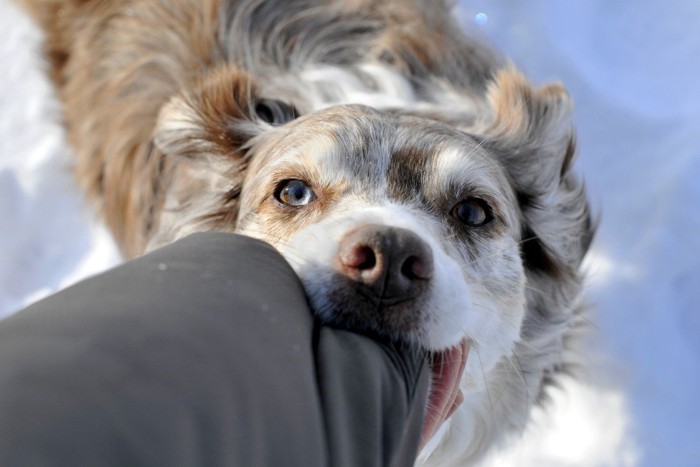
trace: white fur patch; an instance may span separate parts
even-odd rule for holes
[[[315,110],[339,104],[362,104],[377,108],[387,108],[391,107],[404,108],[417,100],[413,90],[407,79],[395,70],[385,66],[368,63],[360,66],[355,72],[346,68],[331,66],[320,66],[305,70],[301,73],[300,78],[310,89],[306,96],[311,98]]]
[[[483,105],[483,100],[469,94],[463,90],[457,90],[453,85],[437,78],[431,80],[432,85],[427,88],[421,96],[417,95],[412,84],[405,76],[387,64],[376,62],[363,62],[352,69],[329,65],[314,65],[293,76],[286,75],[281,79],[273,78],[269,85],[270,89],[276,89],[281,95],[301,93],[312,111],[320,110],[334,105],[353,104],[365,105],[378,109],[397,109],[443,113],[447,108],[449,114],[458,113],[466,115],[476,115]],[[291,88],[296,92],[283,92],[285,88]]]

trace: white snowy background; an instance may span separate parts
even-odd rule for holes
[[[582,379],[565,381],[548,410],[535,412],[535,422],[524,438],[487,463],[496,466],[700,466],[700,207],[700,4],[697,0],[651,1],[582,0],[574,3],[537,0],[461,0],[455,12],[463,26],[483,36],[511,57],[537,84],[561,79],[574,97],[580,147],[577,169],[586,179],[592,202],[603,219],[588,263],[592,329],[585,354],[590,366]],[[107,233],[93,218],[70,176],[70,154],[59,122],[60,112],[38,56],[39,33],[9,0],[0,0],[0,316],[8,315],[19,308],[66,285],[117,263],[120,259]]]

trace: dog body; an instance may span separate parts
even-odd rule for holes
[[[570,171],[574,152],[570,99],[559,84],[534,89],[512,66],[485,47],[463,36],[442,2],[401,0],[378,2],[359,0],[146,0],[117,2],[94,0],[40,0],[24,2],[46,33],[46,49],[76,156],[77,178],[106,220],[127,258],[197,231],[224,230],[260,238],[275,246],[298,272],[318,318],[343,327],[402,339],[434,353],[435,386],[457,384],[459,391],[430,399],[442,412],[455,412],[423,449],[419,463],[442,466],[475,462],[498,440],[525,427],[530,407],[542,399],[548,383],[567,366],[568,345],[580,324],[580,264],[594,233],[582,185]],[[460,347],[458,362],[449,360]]]

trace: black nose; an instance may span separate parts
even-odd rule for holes
[[[338,256],[338,268],[340,272],[360,285],[375,298],[384,302],[398,302],[413,298],[423,289],[416,286],[425,284],[433,276],[433,257],[431,248],[416,234],[410,230],[382,225],[367,225],[349,232],[341,241]]]

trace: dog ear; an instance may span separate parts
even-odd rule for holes
[[[234,230],[238,210],[238,197],[245,174],[248,152],[253,140],[274,127],[296,117],[296,112],[292,106],[278,101],[262,98],[249,73],[228,65],[209,72],[191,87],[175,96],[161,109],[154,135],[154,144],[161,156],[161,173],[158,187],[161,192],[162,207],[156,230],[158,238],[150,243],[151,247],[168,242],[186,233],[182,229],[196,230],[200,228]]]
[[[476,131],[484,141],[484,145],[497,152],[500,158],[512,177],[517,189],[531,195],[542,194],[552,191],[571,167],[575,150],[575,141],[571,119],[573,104],[564,87],[557,83],[535,88],[518,72],[511,66],[498,72],[487,89],[487,110],[483,119],[476,124]]]
[[[161,110],[155,132],[154,141],[157,147],[168,156],[196,159],[206,159],[212,157],[222,157],[234,160],[242,157],[245,144],[265,129],[255,117],[255,102],[257,91],[249,74],[234,67],[227,66],[218,68],[197,80],[191,88],[173,97]]]
[[[232,159],[240,158],[244,155],[251,139],[265,131],[293,120],[298,116],[298,112],[294,106],[286,102],[263,97],[250,74],[231,65],[226,65],[209,72],[204,78],[200,78],[188,92],[173,97],[161,110],[155,133],[155,145],[166,154],[193,157],[200,157],[204,155],[218,155]]]
[[[495,154],[509,174],[519,201],[522,215],[522,253],[526,266],[531,270],[557,277],[566,274],[574,274],[590,242],[593,230],[581,181],[571,173],[576,145],[571,119],[574,104],[561,84],[551,84],[536,89],[512,66],[497,73],[487,92],[487,116],[469,132],[476,133],[486,147]]]

